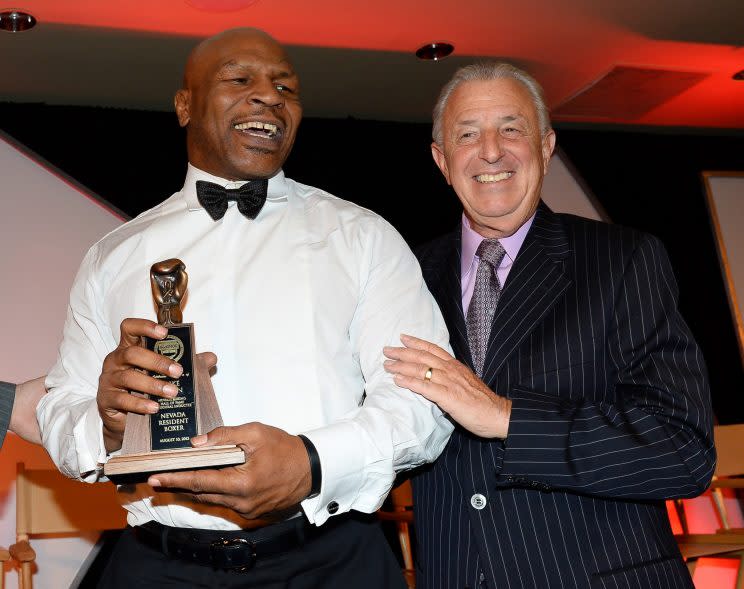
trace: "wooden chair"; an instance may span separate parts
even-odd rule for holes
[[[744,527],[732,528],[730,524],[730,518],[726,509],[722,489],[728,488],[737,489],[744,489],[744,460],[744,424],[734,424],[736,425],[715,426],[714,431],[715,441],[717,452],[717,464],[714,479],[711,485],[711,493],[722,527],[717,532],[724,533],[737,533],[744,534]]]
[[[108,483],[88,484],[68,479],[56,470],[26,470],[23,463],[18,463],[16,485],[16,543],[9,548],[10,555],[20,564],[19,589],[32,589],[32,578],[37,556],[29,541],[33,536],[48,535],[76,535],[85,532],[123,528],[126,524],[125,512],[117,499],[115,485]]]
[[[740,489],[744,488],[744,478],[736,478],[744,475],[744,424],[715,426],[714,435],[717,454],[717,463],[714,477],[710,489],[712,499],[722,527],[715,534],[689,534],[681,500],[674,501],[674,505],[684,533],[676,536],[682,554],[686,561],[691,574],[693,575],[698,559],[702,557],[723,558],[735,558],[739,560],[736,585],[736,589],[744,589],[744,528],[732,528],[730,524],[730,515],[727,511],[722,490],[726,488]]]
[[[5,563],[10,559],[10,555],[8,550],[4,548],[0,547],[0,589],[4,589],[4,573]]]
[[[405,481],[393,489],[391,493],[392,511],[378,511],[378,515],[381,520],[395,522],[402,554],[404,567],[403,571],[405,579],[409,589],[415,589],[415,577],[411,543],[409,526],[413,523],[413,502],[411,485],[409,479]]]

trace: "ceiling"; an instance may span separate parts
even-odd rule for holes
[[[169,111],[187,53],[198,39],[234,26],[255,26],[266,30],[287,46],[300,74],[306,116],[427,122],[439,88],[457,67],[483,56],[504,59],[525,67],[543,84],[556,121],[571,121],[744,129],[744,81],[733,81],[732,74],[744,69],[744,2],[740,0],[453,0],[355,2],[341,0],[141,0],[15,0],[15,7],[32,13],[40,24],[25,33],[0,33],[0,101],[106,106]],[[419,46],[432,41],[446,41],[456,46],[454,55],[440,62],[421,62],[412,55]]]

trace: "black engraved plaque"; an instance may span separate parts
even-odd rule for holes
[[[178,379],[153,373],[150,376],[170,382],[178,388],[179,392],[177,396],[171,399],[151,397],[159,402],[160,407],[158,412],[150,416],[151,446],[153,451],[191,447],[190,439],[197,435],[197,409],[195,398],[194,376],[192,363],[193,353],[193,335],[192,324],[168,325],[168,335],[161,341],[145,338],[147,348],[161,354],[182,365],[183,373]]]

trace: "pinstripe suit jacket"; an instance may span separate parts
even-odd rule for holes
[[[552,212],[542,204],[506,281],[493,322],[483,377],[492,390],[513,400],[508,436],[505,441],[478,438],[457,427],[441,458],[414,477],[419,586],[423,588],[558,588],[693,587],[672,535],[663,499],[698,495],[708,486],[715,463],[710,402],[705,367],[699,350],[676,307],[677,288],[665,251],[657,239],[628,229]],[[445,317],[456,357],[472,367],[461,300],[460,265],[460,229],[420,249],[423,274]]]

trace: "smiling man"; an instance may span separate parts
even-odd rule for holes
[[[708,486],[715,463],[707,377],[699,349],[677,309],[677,289],[665,251],[657,239],[632,230],[550,211],[540,200],[543,180],[556,142],[540,87],[528,74],[508,64],[484,63],[461,68],[443,89],[434,111],[432,155],[464,207],[461,227],[421,249],[419,256],[426,280],[447,321],[455,356],[425,339],[402,337],[404,347],[386,348],[386,369],[395,375],[395,382],[437,403],[458,425],[440,459],[414,478],[414,509],[419,547],[418,588],[508,588],[693,587],[666,517],[664,499],[698,495]]]
[[[238,444],[246,452],[246,464],[219,470],[157,474],[146,484],[119,487],[132,529],[124,532],[101,582],[101,587],[204,587],[383,588],[404,586],[400,570],[375,522],[357,512],[371,513],[381,505],[398,471],[433,460],[441,451],[453,427],[432,402],[396,386],[383,368],[382,346],[396,344],[400,332],[420,333],[446,347],[449,338],[440,313],[425,285],[413,254],[389,224],[371,212],[285,177],[281,168],[291,150],[302,114],[297,76],[282,46],[261,31],[237,28],[201,42],[188,59],[183,86],[174,99],[178,121],[186,128],[189,163],[183,188],[161,204],[114,231],[89,250],[74,285],[58,363],[48,377],[50,392],[38,409],[44,443],[63,473],[91,482],[102,479],[102,464],[120,448],[127,412],[154,413],[157,402],[131,395],[130,390],[171,398],[177,391],[142,371],[180,376],[183,367],[138,346],[140,336],[164,337],[166,329],[155,324],[148,269],[156,261],[177,257],[184,261],[190,281],[183,311],[185,320],[194,323],[197,349],[217,353],[217,368],[212,380],[225,426],[193,440],[194,445]]]

